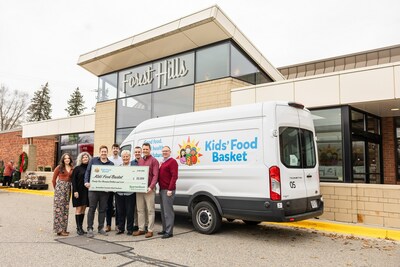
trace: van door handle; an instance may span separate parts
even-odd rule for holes
[[[310,178],[312,178],[312,176],[313,175],[309,174],[305,177]]]

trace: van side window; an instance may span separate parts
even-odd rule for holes
[[[281,127],[279,130],[279,135],[280,153],[281,161],[286,167],[291,168],[311,168],[315,167],[316,163],[316,155],[314,139],[313,132],[303,129],[296,128],[290,127]]]

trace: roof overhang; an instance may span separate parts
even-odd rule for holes
[[[221,41],[231,39],[235,41],[259,66],[264,71],[275,81],[279,81],[285,79],[282,75],[257,49],[242,33],[235,25],[222,11],[217,5],[166,24],[159,27],[142,33],[82,55],[78,58],[78,65],[97,76],[99,76],[133,66],[204,46]]]
[[[35,122],[26,123],[22,125],[22,138],[42,138],[47,137],[52,138],[60,136],[58,135],[89,132],[93,132],[95,129],[95,113],[91,113],[89,114],[85,114],[73,116],[68,117],[64,118],[53,119]]]

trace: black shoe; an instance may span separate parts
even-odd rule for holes
[[[156,234],[161,235],[163,235],[167,233],[165,231],[161,231]]]
[[[129,236],[133,234],[133,231],[128,231],[127,234]]]
[[[77,234],[79,235],[83,235],[84,233],[83,229],[79,228],[77,230]]]
[[[166,233],[160,238],[164,239],[173,237],[173,234],[170,234]]]
[[[120,235],[124,233],[124,231],[120,230],[119,229],[116,233],[116,235]]]

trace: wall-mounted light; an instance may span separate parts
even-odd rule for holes
[[[399,111],[400,109],[398,108],[392,108],[391,111]]]

